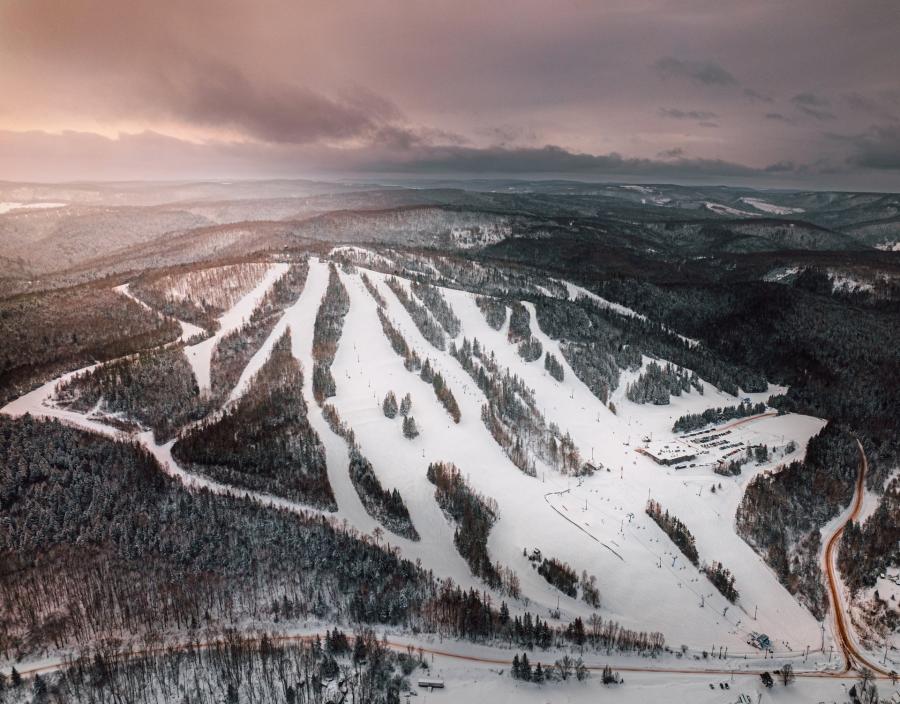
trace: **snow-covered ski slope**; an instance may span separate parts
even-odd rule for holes
[[[739,477],[722,477],[698,459],[698,466],[680,471],[659,465],[637,451],[644,436],[666,439],[677,416],[737,402],[707,383],[705,396],[694,392],[673,398],[669,406],[636,405],[623,396],[629,372],[612,395],[616,413],[595,397],[567,364],[556,342],[539,329],[533,304],[524,302],[531,316],[531,332],[563,365],[564,381],[558,382],[545,371],[542,359],[526,364],[506,337],[509,318],[500,330],[491,329],[470,292],[447,288],[439,289],[462,324],[457,340],[477,338],[500,366],[519,376],[531,390],[546,421],[571,434],[583,458],[606,469],[582,480],[562,475],[538,462],[536,478],[525,475],[511,462],[480,419],[485,396],[455,358],[426,341],[378,270],[338,271],[351,300],[332,369],[338,392],[328,400],[351,428],[385,489],[398,488],[422,540],[414,542],[385,531],[383,539],[423,566],[466,587],[485,589],[453,546],[454,525],[441,512],[425,472],[430,461],[456,463],[475,490],[497,501],[500,516],[487,542],[491,558],[513,569],[521,579],[522,598],[516,601],[495,591],[495,601],[505,597],[513,610],[529,609],[546,617],[558,604],[563,621],[595,612],[634,630],[663,632],[670,647],[684,644],[696,652],[726,645],[732,654],[757,654],[746,642],[749,631],[767,632],[779,653],[822,647],[821,625],[783,588],[768,567],[734,531],[734,515],[745,486],[757,472],[775,469],[776,463],[746,467]],[[328,262],[311,258],[306,285],[243,372],[228,401],[239,399],[285,329],[290,331],[294,353],[304,369],[304,393],[311,423],[325,446],[329,480],[339,507],[332,517],[370,535],[380,524],[365,510],[349,478],[347,443],[331,431],[311,393],[313,323],[328,282]],[[694,534],[702,561],[721,560],[734,574],[741,599],[731,606],[643,511],[650,496],[680,518]],[[462,410],[460,423],[455,425],[429,385],[407,369],[382,332],[376,302],[359,277],[364,271],[386,301],[385,313],[420,357],[442,374]],[[221,317],[218,335],[185,349],[201,389],[209,386],[209,361],[218,338],[241,325],[288,265],[273,264],[257,287]],[[595,577],[602,597],[599,610],[563,594],[545,581],[522,554],[535,548]],[[747,443],[780,446],[793,439],[800,457],[807,441],[824,423],[806,416],[788,415],[751,420],[732,431]],[[56,417],[84,428],[112,435],[120,433],[92,418],[52,406],[55,380],[9,404],[2,412]],[[190,485],[226,492],[228,487],[178,468],[167,445],[155,445],[151,432],[142,432],[135,438],[154,452],[168,472]],[[400,398],[409,392],[420,435],[411,441],[402,435],[400,418],[386,419],[380,403],[390,390]],[[299,503],[248,493],[262,502],[299,511],[318,512]],[[755,404],[780,389],[749,395]],[[582,292],[569,286],[571,297]]]

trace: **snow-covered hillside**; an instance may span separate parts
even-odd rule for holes
[[[437,287],[461,323],[454,342],[477,339],[499,368],[516,375],[532,392],[539,412],[572,438],[582,458],[601,470],[588,477],[565,476],[537,457],[534,478],[517,469],[480,419],[485,395],[455,357],[427,341],[380,271],[346,268],[338,274],[349,295],[350,304],[332,367],[337,392],[330,402],[355,433],[357,443],[385,487],[398,489],[422,538],[414,542],[391,534],[386,539],[407,557],[464,586],[486,589],[453,546],[454,527],[434,500],[434,487],[425,477],[429,462],[453,462],[474,490],[497,501],[499,517],[487,543],[491,559],[512,569],[520,577],[521,597],[517,600],[496,591],[495,598],[547,614],[559,608],[561,619],[588,618],[595,609],[583,600],[565,595],[541,577],[522,552],[536,549],[596,578],[600,593],[599,614],[634,630],[661,631],[669,642],[699,652],[714,645],[756,655],[746,642],[749,631],[767,632],[781,654],[821,645],[820,624],[784,589],[771,571],[731,527],[744,485],[757,473],[773,469],[775,462],[749,467],[740,476],[727,478],[713,472],[714,457],[700,457],[684,470],[659,465],[638,450],[647,442],[674,438],[671,428],[676,417],[735,402],[706,382],[705,394],[685,393],[666,406],[636,405],[623,396],[627,383],[641,372],[627,372],[611,397],[616,413],[599,400],[568,365],[558,343],[539,328],[534,304],[527,302],[532,336],[562,362],[563,381],[556,380],[539,361],[526,363],[509,337],[510,316],[498,330],[490,326],[471,292]],[[295,356],[306,371],[312,368],[311,344],[313,323],[328,281],[328,263],[311,259],[305,288],[255,353],[228,398],[230,404],[240,398],[279,337],[289,328]],[[348,476],[348,446],[328,425],[307,384],[303,386],[312,425],[324,444],[329,477],[338,505],[336,517],[366,534],[380,526],[363,506]],[[704,561],[722,560],[733,572],[741,596],[735,606],[724,599],[697,567],[692,566],[643,510],[651,497],[686,522]],[[288,265],[271,265],[257,286],[221,317],[216,335],[185,349],[200,388],[209,388],[209,361],[218,339],[241,325]],[[790,415],[749,420],[733,430],[733,441],[779,447],[793,441],[799,453],[824,422],[803,416]],[[441,375],[459,403],[461,422],[454,423],[431,389],[393,350],[379,323],[378,303],[361,278],[364,272],[385,304],[383,312],[414,351]],[[5,412],[56,416],[93,430],[118,433],[99,421],[51,405],[55,381],[7,406]],[[386,418],[380,402],[391,390],[399,398],[409,393],[420,435],[412,440],[404,438],[399,419]],[[189,483],[224,491],[228,488],[177,467],[167,445],[155,446],[151,432],[138,435],[173,473]],[[761,394],[746,394],[754,404],[781,390],[773,388]],[[637,315],[632,311],[597,300],[620,315]],[[569,284],[562,288],[573,298],[587,292]],[[260,496],[261,500],[284,506],[290,501]],[[397,280],[410,296],[409,281]]]

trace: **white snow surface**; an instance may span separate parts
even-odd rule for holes
[[[38,209],[59,208],[67,206],[67,203],[57,202],[34,202],[30,203],[8,202],[0,202],[0,214],[3,214],[19,210]]]
[[[739,200],[763,212],[778,215],[788,215],[797,214],[805,212],[803,208],[781,206],[769,203],[759,198],[744,197]]]
[[[774,269],[768,272],[763,278],[764,281],[773,282],[777,282],[782,281],[800,272],[800,267],[793,266],[795,267],[783,267]]]
[[[722,204],[711,202],[703,202],[706,209],[719,214],[726,215],[744,217],[760,217],[759,213],[741,210]]]
[[[836,291],[840,290],[850,292],[857,292],[859,291],[870,292],[874,290],[874,285],[869,281],[863,280],[847,272],[831,270],[827,273],[832,283],[832,289]]]

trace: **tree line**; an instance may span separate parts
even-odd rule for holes
[[[320,405],[328,398],[336,394],[336,385],[331,370],[338,344],[342,331],[344,318],[349,310],[350,304],[349,294],[341,281],[334,263],[329,263],[329,281],[315,318],[313,334],[312,356],[314,361],[313,378],[313,396]]]

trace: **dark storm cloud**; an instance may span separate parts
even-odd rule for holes
[[[877,170],[900,171],[900,125],[889,125],[873,126],[861,133],[854,135],[829,135],[834,140],[851,146],[851,152],[847,159],[848,163],[854,166]]]
[[[843,96],[844,103],[853,110],[882,119],[893,121],[899,121],[897,115],[900,114],[900,92],[891,92],[887,91],[878,96],[870,96],[857,93],[850,93]]]
[[[184,178],[208,178],[223,171],[241,176],[300,176],[333,168],[344,172],[393,174],[442,173],[457,175],[488,174],[530,176],[543,174],[566,175],[600,180],[627,177],[649,178],[655,176],[696,180],[760,176],[764,171],[722,160],[685,158],[681,148],[669,149],[661,159],[641,159],[624,157],[616,153],[602,154],[579,153],[550,145],[538,148],[472,147],[453,145],[433,145],[421,140],[398,149],[368,147],[334,150],[307,145],[282,145],[217,142],[197,144],[150,132],[110,139],[89,133],[67,133],[56,135],[40,132],[0,132],[0,149],[9,158],[0,168],[0,178],[8,178],[10,172],[31,176],[29,170],[51,165],[61,180],[74,180],[93,164],[95,178],[113,180],[126,178],[131,164],[137,161],[143,165],[145,179],[160,179],[173,168]],[[264,162],[268,167],[262,173],[257,166]]]
[[[807,171],[807,167],[798,165],[791,161],[779,161],[765,167],[765,172],[775,174],[794,173],[799,173]]]
[[[673,119],[690,120],[709,120],[717,117],[716,113],[710,111],[698,110],[684,110],[676,108],[669,108],[661,107],[659,111],[660,116]]]
[[[374,161],[364,168],[381,172],[411,172],[469,174],[482,173],[531,175],[541,173],[564,174],[579,174],[585,176],[649,176],[654,174],[690,178],[748,176],[760,173],[755,169],[739,164],[713,159],[684,159],[679,152],[674,160],[664,160],[628,158],[616,153],[602,154],[577,153],[557,146],[548,145],[540,148],[512,148],[426,147],[407,154]]]
[[[803,113],[818,120],[832,120],[836,118],[835,114],[830,110],[831,102],[829,99],[812,93],[805,92],[796,95],[791,98],[792,104]]]
[[[696,83],[711,86],[731,86],[737,84],[737,79],[728,71],[718,64],[712,61],[688,61],[669,56],[658,59],[654,65],[656,71],[662,78],[679,78],[688,79]]]
[[[774,98],[770,95],[764,94],[756,90],[749,88],[745,88],[743,92],[744,96],[748,98],[753,101],[763,102],[770,103],[774,102]]]
[[[765,114],[765,119],[770,120],[793,124],[794,120],[786,116],[781,113],[775,112],[770,112]]]
[[[195,125],[232,128],[248,136],[269,142],[306,143],[324,139],[346,139],[370,135],[399,112],[385,100],[366,94],[354,96],[348,100],[336,100],[316,93],[302,86],[287,84],[254,84],[235,67],[218,63],[204,66],[179,78],[178,82],[163,81],[148,87],[145,94],[156,107],[166,110],[173,116]]]
[[[657,153],[657,157],[663,159],[674,159],[683,157],[685,154],[684,149],[676,147],[671,149],[663,150]]]

